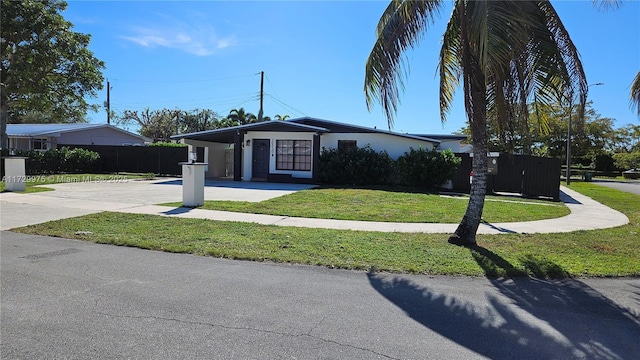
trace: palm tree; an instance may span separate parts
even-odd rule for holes
[[[631,86],[631,101],[632,105],[636,108],[639,118],[640,116],[640,70],[635,77],[635,78]]]
[[[280,121],[284,121],[289,118],[291,117],[288,115],[282,115],[278,114],[274,116],[274,119]]]
[[[558,15],[548,1],[475,1],[453,0],[453,10],[443,35],[438,68],[440,76],[440,121],[445,122],[457,86],[461,83],[467,117],[471,131],[473,150],[473,180],[469,202],[465,213],[454,234],[449,237],[449,242],[458,245],[475,246],[477,232],[481,219],[486,191],[487,169],[487,117],[494,119],[503,124],[514,120],[515,114],[528,117],[527,103],[534,99],[541,104],[551,104],[561,97],[573,99],[576,95],[583,116],[588,88],[578,53]],[[385,10],[377,26],[377,39],[367,61],[364,88],[367,105],[370,110],[374,99],[380,102],[387,117],[389,127],[392,127],[399,97],[398,84],[402,87],[406,71],[403,54],[408,48],[414,47],[442,8],[444,0],[411,1],[407,0],[393,0]]]
[[[243,125],[257,122],[257,118],[254,114],[245,112],[244,108],[237,109],[232,109],[227,117],[231,122],[235,122],[239,125]]]

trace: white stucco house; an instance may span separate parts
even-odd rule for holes
[[[455,152],[460,152],[460,142],[468,138],[463,135],[449,135],[405,134],[324,120],[306,117],[280,121],[275,120],[232,127],[186,134],[174,135],[172,139],[178,140],[190,146],[189,151],[197,154],[198,160],[208,163],[205,175],[208,178],[232,178],[237,181],[257,181],[302,182],[317,183],[319,157],[322,149],[336,149],[355,146],[360,147],[369,146],[376,151],[386,150],[391,158],[396,159],[412,148],[416,149],[439,150],[450,149]]]
[[[141,146],[152,140],[124,130],[108,124],[98,124],[74,123],[72,124],[7,124],[7,134],[9,142],[9,148],[19,150],[44,150],[54,149],[68,145],[112,145],[121,146],[126,145]]]

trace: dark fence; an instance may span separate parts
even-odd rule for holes
[[[500,154],[497,158],[489,158],[489,162],[496,160],[495,171],[487,176],[487,192],[505,192],[518,193],[528,197],[549,197],[559,201],[561,163],[559,159],[538,157],[523,155]],[[456,154],[462,161],[452,181],[454,190],[464,192],[470,192],[470,173],[472,169],[472,159],[469,154]]]
[[[81,146],[70,146],[70,148],[78,147],[97,152],[100,154],[100,163],[99,168],[102,172],[109,173],[121,172],[144,173],[153,173],[163,175],[181,175],[181,166],[177,163],[188,161],[188,147],[132,146],[83,145]]]

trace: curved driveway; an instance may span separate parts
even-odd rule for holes
[[[57,191],[27,194],[7,193],[0,194],[2,213],[0,220],[0,229],[7,230],[16,227],[103,211],[108,211],[228,221],[252,222],[269,225],[393,232],[453,233],[458,224],[401,223],[315,219],[240,213],[199,209],[177,208],[153,205],[161,203],[182,201],[182,187],[179,179],[151,181],[103,182],[94,181],[48,185]],[[527,222],[482,224],[477,233],[493,234],[504,233],[554,233],[615,227],[628,223],[628,218],[623,214],[565,187],[561,187],[561,199],[571,211],[569,215],[560,218]],[[211,181],[205,187],[205,200],[227,200],[260,201],[312,187],[308,185]]]

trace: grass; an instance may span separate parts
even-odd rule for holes
[[[442,197],[438,194],[412,189],[385,189],[339,188],[317,188],[302,191],[260,202],[218,201],[204,201],[203,209],[298,217],[348,220],[421,223],[457,223],[463,217],[467,203],[467,196]],[[513,198],[502,196],[487,196],[483,219],[493,223],[503,222],[530,221],[561,217],[567,215],[570,211],[564,204],[548,201]],[[182,203],[170,203],[165,205],[179,207]]]
[[[43,185],[63,183],[83,182],[92,181],[121,181],[124,179],[154,179],[156,175],[151,173],[147,174],[124,173],[114,174],[91,174],[85,173],[83,174],[62,174],[40,175],[27,175],[24,179],[26,183],[26,190],[20,193],[31,193],[47,191],[53,191],[54,189],[42,186]],[[0,192],[4,192],[6,189],[6,185],[5,181],[0,181]]]
[[[630,194],[588,183],[573,182],[572,188],[626,214],[631,224],[611,229],[555,234],[542,234],[478,235],[478,247],[472,249],[448,245],[446,234],[415,234],[350,231],[269,226],[255,224],[115,213],[106,212],[15,229],[19,232],[85,240],[100,243],[235,259],[316,265],[336,268],[429,274],[483,276],[496,277],[532,276],[544,278],[557,278],[577,276],[640,276],[640,196]]]

